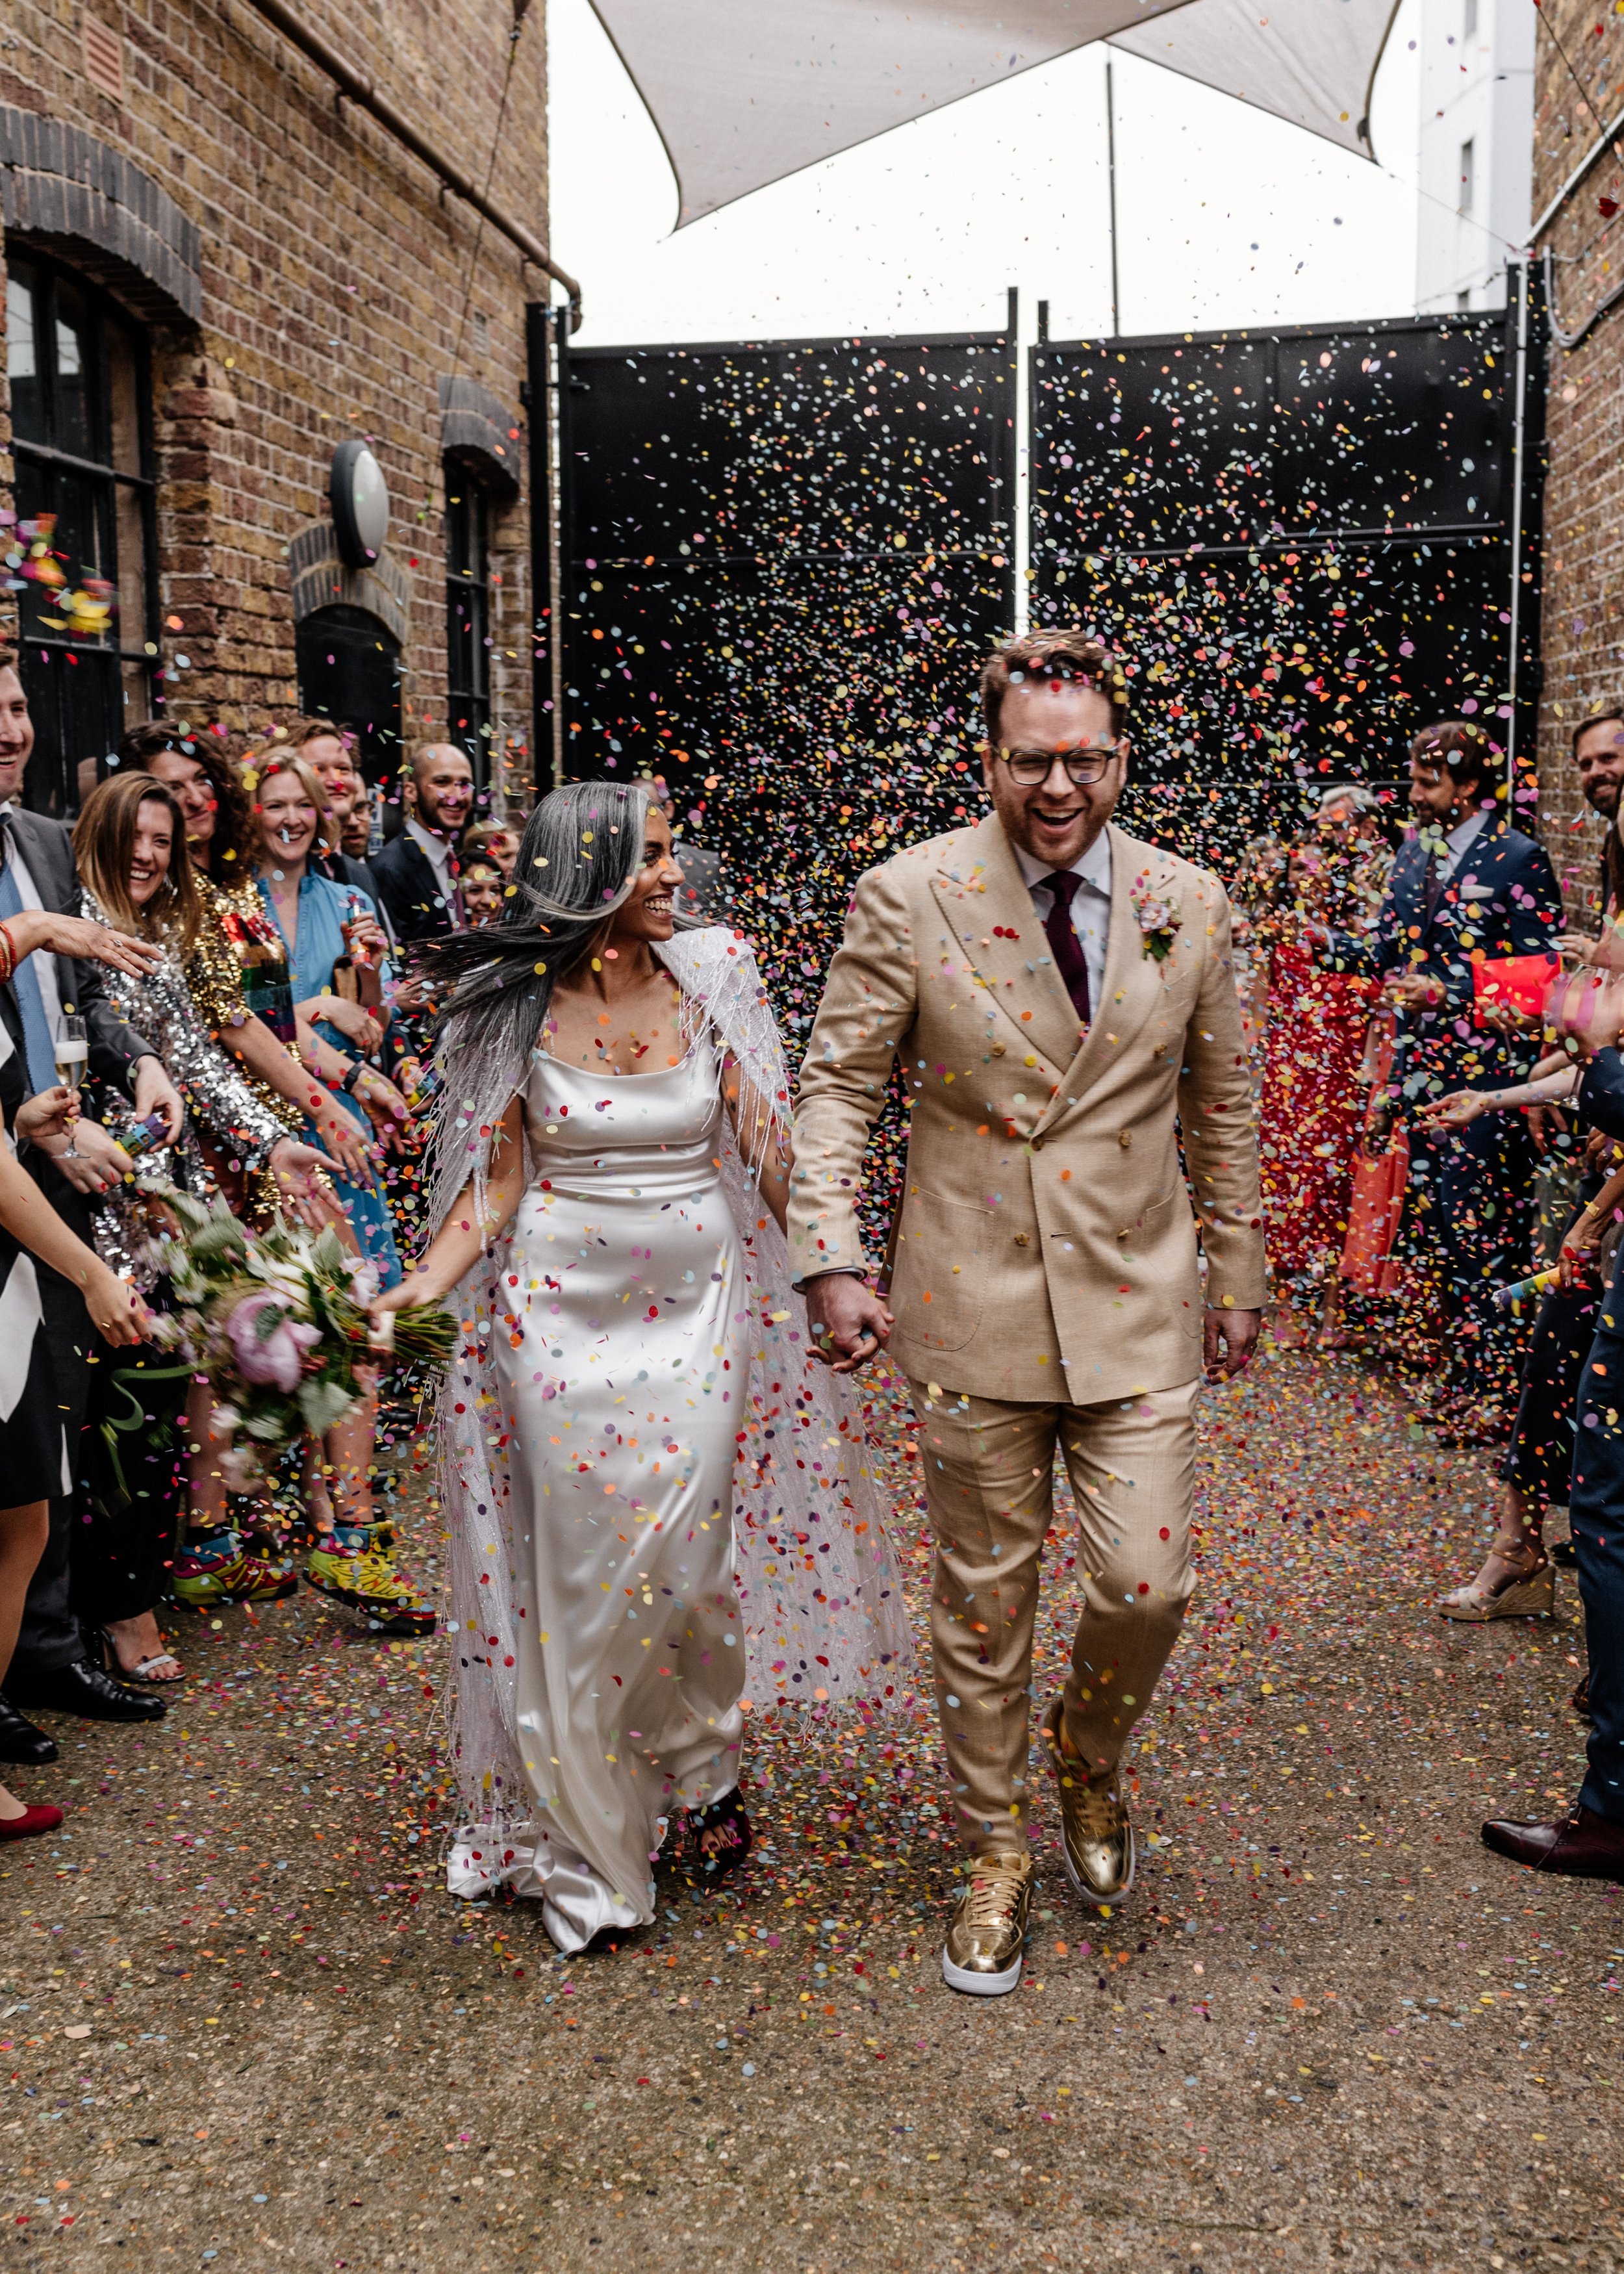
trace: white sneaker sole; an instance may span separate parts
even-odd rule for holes
[[[1082,1902],[1097,1910],[1113,1909],[1132,1893],[1135,1881],[1137,1861],[1137,1841],[1130,1826],[1127,1876],[1119,1893],[1111,1898],[1101,1898],[1086,1887],[1075,1868],[1063,1840],[1060,1844],[1063,1864],[1068,1882]]]
[[[1023,1956],[1019,1953],[1010,1967],[996,1974],[966,1970],[957,1966],[950,1960],[944,1946],[942,1955],[942,1973],[945,1984],[955,1990],[967,1994],[989,1997],[1007,1994],[1018,1989],[1022,1977]]]

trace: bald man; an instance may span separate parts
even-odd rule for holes
[[[451,931],[462,923],[463,915],[456,883],[460,838],[473,805],[473,772],[466,753],[449,742],[420,744],[413,753],[403,794],[408,816],[403,828],[369,863],[378,893],[396,940],[404,943]]]

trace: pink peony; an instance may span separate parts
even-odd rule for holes
[[[238,1303],[226,1321],[226,1333],[243,1380],[253,1385],[272,1385],[289,1396],[298,1388],[304,1353],[322,1340],[319,1329],[289,1317],[284,1298],[268,1291],[248,1295]]]

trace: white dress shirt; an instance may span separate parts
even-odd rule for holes
[[[1082,951],[1088,976],[1090,1012],[1096,1012],[1103,998],[1112,890],[1110,840],[1108,830],[1103,830],[1079,859],[1067,865],[1081,880],[1070,905],[1072,924]],[[1055,873],[1054,864],[1046,864],[1018,845],[1012,847],[1039,918],[1046,921],[1053,907],[1054,894],[1037,880]]]
[[[1486,825],[1489,817],[1486,811],[1480,809],[1446,834],[1445,842],[1448,849],[1447,857],[1440,862],[1440,875],[1447,880],[1454,877],[1470,847]]]
[[[54,1037],[60,1034],[63,1013],[56,955],[49,952],[34,954],[32,961],[49,1033]],[[8,832],[9,857],[22,907],[39,911],[44,906],[14,832]],[[10,813],[17,808],[15,800],[5,802],[0,811]]]
[[[406,820],[406,831],[426,855],[434,872],[440,899],[444,906],[455,915],[459,913],[455,884],[452,870],[452,850],[447,840],[426,830],[414,814]]]

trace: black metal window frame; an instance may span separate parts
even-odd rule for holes
[[[84,418],[94,456],[73,452],[18,430],[16,388],[12,388],[12,439],[20,519],[35,519],[41,511],[59,511],[64,485],[75,481],[89,491],[94,516],[99,571],[119,564],[118,493],[125,490],[136,504],[139,524],[142,593],[133,624],[120,593],[114,637],[97,641],[30,622],[27,608],[21,610],[20,644],[81,666],[92,657],[110,668],[121,717],[127,667],[133,667],[147,694],[148,708],[161,707],[161,681],[157,679],[159,597],[151,380],[146,328],[91,279],[49,254],[7,242],[7,285],[25,275],[31,279],[34,351],[46,429],[54,438],[60,420],[56,309],[61,285],[69,283],[86,308],[92,346]],[[109,335],[109,321],[126,335],[132,350],[138,468],[120,468],[114,463],[112,372]],[[42,780],[29,783],[30,802],[71,812],[77,804],[77,786],[65,757],[63,779],[50,798]],[[30,491],[52,501],[20,510]]]
[[[491,669],[490,498],[478,477],[466,463],[453,455],[444,457],[447,682],[447,740],[465,749],[479,788],[487,787],[492,774]]]

